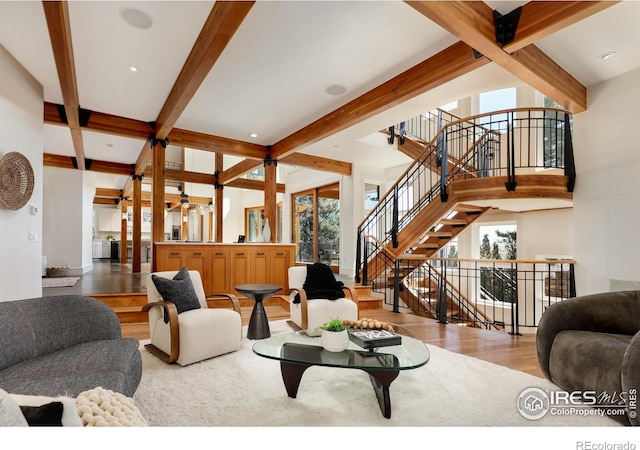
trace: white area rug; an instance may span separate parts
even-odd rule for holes
[[[546,390],[558,390],[553,384],[543,379],[429,345],[431,360],[419,369],[403,371],[390,387],[391,405],[391,419],[385,419],[382,415],[368,375],[361,370],[311,367],[304,373],[296,400],[288,397],[281,377],[279,362],[257,356],[251,350],[254,341],[245,338],[239,351],[185,367],[164,364],[141,347],[144,374],[134,399],[150,426],[235,426],[256,427],[279,426],[422,426],[437,427],[460,426],[566,426],[618,426],[616,422],[607,417],[570,415],[566,416],[546,416],[533,422],[522,417],[516,407],[518,397],[525,388],[536,387]],[[292,331],[285,321],[270,322],[272,334]]]
[[[42,288],[63,287],[71,287],[75,285],[80,279],[80,277],[55,277],[51,278],[42,278]]]

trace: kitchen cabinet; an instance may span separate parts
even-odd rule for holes
[[[109,241],[103,241],[102,243],[102,247],[101,258],[110,258],[111,256],[111,242]]]
[[[294,244],[248,244],[190,243],[161,242],[155,244],[157,262],[155,271],[176,271],[186,267],[191,270],[198,270],[201,275],[206,294],[226,292],[243,295],[234,289],[236,285],[251,283],[267,283],[279,285],[283,287],[281,294],[285,293],[288,288],[288,268],[294,265],[293,254]]]
[[[121,232],[121,225],[122,215],[120,209],[112,208],[97,208],[98,214],[98,231],[105,232]]]
[[[93,241],[92,252],[92,256],[94,259],[98,259],[102,258],[102,242],[100,241]]]

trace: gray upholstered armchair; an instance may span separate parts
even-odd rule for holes
[[[542,316],[537,332],[537,355],[540,366],[545,376],[556,385],[569,392],[589,390],[616,398],[634,392],[637,396],[640,386],[640,291],[619,292],[595,294],[562,301],[549,307]],[[627,416],[612,417],[625,424],[640,425],[636,411],[627,411]]]

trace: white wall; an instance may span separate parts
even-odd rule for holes
[[[607,82],[588,88],[588,110],[574,117],[574,143],[577,178],[574,195],[574,245],[577,264],[576,270],[578,295],[610,291],[611,284],[618,286],[625,283],[615,282],[621,280],[632,286],[640,283],[640,152],[638,148],[638,131],[640,127],[640,69],[636,69]]]
[[[50,167],[44,167],[43,245],[42,250],[49,266],[68,266],[71,274],[80,275],[92,269],[92,205],[95,187],[93,182],[85,180],[85,175],[83,171],[72,170]]]
[[[0,96],[0,157],[12,151],[18,151],[30,161],[34,174],[34,188],[33,193],[26,206],[16,211],[0,207],[0,301],[5,301],[42,296],[42,290],[42,212],[43,200],[42,196],[43,164],[43,88],[0,44],[0,65],[1,69]],[[29,231],[37,236],[36,242],[29,242]],[[38,214],[30,214],[30,204],[38,208]]]
[[[480,243],[479,226],[507,223],[515,223],[517,227],[517,259],[524,260],[533,260],[543,257],[572,257],[574,252],[573,245],[574,232],[573,227],[573,210],[569,208],[562,209],[522,212],[515,212],[496,210],[488,211],[475,221],[471,227],[464,231],[458,236],[459,258],[478,258]]]

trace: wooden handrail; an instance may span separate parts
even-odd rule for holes
[[[490,263],[518,264],[546,264],[550,265],[567,264],[576,264],[575,260],[564,259],[560,260],[519,260],[497,259],[483,259],[461,258],[447,258],[431,257],[427,260],[438,261],[450,261],[467,262]]]

